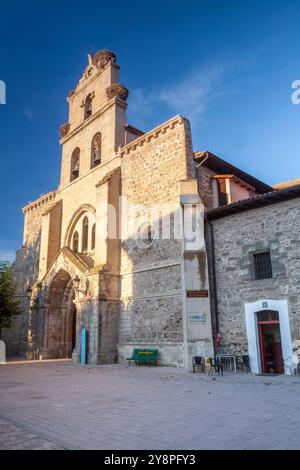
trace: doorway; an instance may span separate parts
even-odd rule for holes
[[[74,303],[74,296],[75,294],[71,277],[65,270],[60,270],[53,279],[49,288],[47,299],[47,303],[48,307],[45,316],[43,338],[43,359],[48,359],[71,358],[74,349],[76,345],[76,306]]]
[[[262,373],[271,374],[284,374],[284,368],[282,351],[281,338],[279,315],[278,311],[266,310],[257,313],[257,323],[258,327],[261,365]]]
[[[281,346],[284,365],[284,374],[290,374],[293,366],[292,357],[292,342],[290,324],[288,300],[284,299],[278,300],[261,298],[261,299],[251,303],[245,303],[245,312],[246,330],[248,346],[248,352],[250,359],[251,372],[258,374],[262,373],[259,332],[258,317],[260,317],[260,321],[264,321],[262,316],[256,314],[268,311],[273,311],[277,313],[276,320],[277,322],[279,319]],[[278,328],[276,333],[278,333]]]

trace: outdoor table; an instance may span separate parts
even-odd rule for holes
[[[237,370],[236,363],[236,358],[237,356],[233,354],[218,354],[217,353],[216,358],[220,358],[218,359],[222,360],[222,358],[229,358],[230,362],[230,370],[232,370],[232,365],[233,363],[233,367],[236,374]]]

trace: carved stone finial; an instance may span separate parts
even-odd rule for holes
[[[60,134],[61,138],[62,138],[66,137],[69,132],[70,128],[70,124],[68,123],[63,124],[60,128]]]
[[[115,63],[116,61],[116,56],[112,51],[106,50],[101,50],[94,54],[91,58],[93,65],[98,67],[102,69],[103,68],[109,63]]]
[[[124,101],[126,101],[128,97],[129,93],[128,89],[124,86],[120,84],[116,83],[115,83],[106,89],[106,93],[108,98],[111,99],[117,96],[118,97]]]

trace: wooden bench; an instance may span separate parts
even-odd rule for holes
[[[152,363],[156,365],[157,365],[157,363],[158,349],[144,349],[134,348],[133,351],[131,358],[127,358],[130,367],[130,365],[131,361],[135,361],[135,363],[139,365],[142,363],[146,364],[148,363],[150,367],[151,362]]]

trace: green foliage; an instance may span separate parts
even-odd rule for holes
[[[21,306],[19,301],[16,297],[15,286],[13,279],[11,268],[10,264],[5,262],[0,262],[0,332],[2,328],[9,328],[13,326],[14,322],[16,316],[22,313]]]

